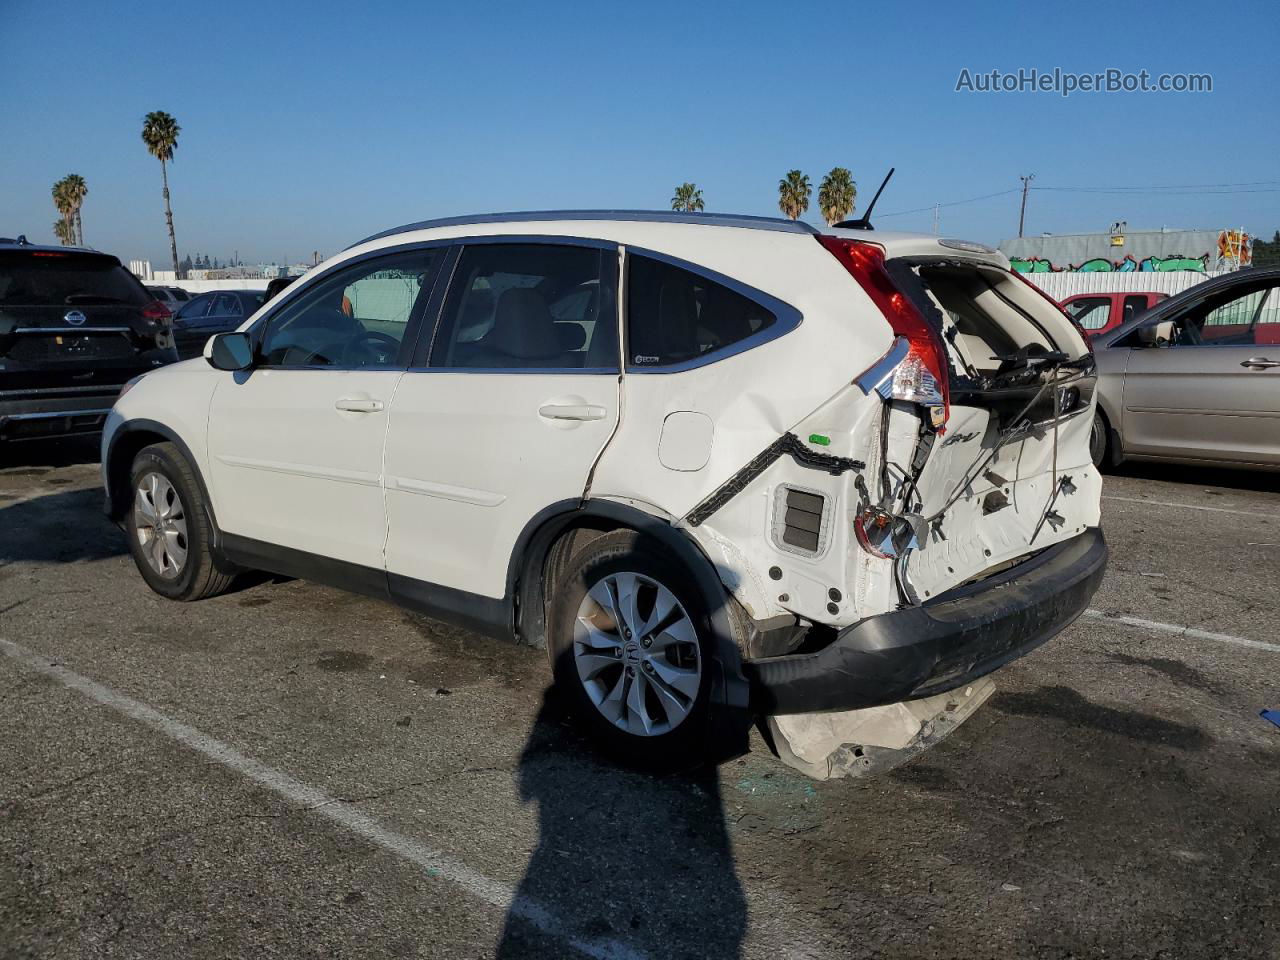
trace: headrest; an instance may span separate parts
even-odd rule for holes
[[[524,359],[543,359],[558,356],[563,348],[545,299],[535,290],[528,288],[513,288],[503,292],[497,302],[494,327],[484,341],[494,349],[509,356]]]
[[[562,352],[580,351],[586,343],[587,337],[585,328],[579,323],[574,321],[562,321],[554,323]]]

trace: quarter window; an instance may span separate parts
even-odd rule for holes
[[[616,253],[600,249],[548,243],[540,244],[476,244],[465,247],[459,257],[430,362],[435,367],[499,370],[527,369],[616,371],[618,366],[616,306],[613,293]]]
[[[429,292],[429,278],[438,250],[420,250],[366,260],[322,278],[267,319],[259,351],[264,363],[269,366],[351,368],[396,366],[410,319],[418,313]]]
[[[628,257],[627,294],[627,350],[629,367],[643,369],[668,366],[712,356],[778,323],[775,314],[757,302],[724,285],[682,268],[634,253]]]

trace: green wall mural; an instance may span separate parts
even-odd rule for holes
[[[1020,273],[1078,272],[1160,272],[1190,270],[1206,272],[1209,254],[1198,257],[1175,256],[1161,257],[1147,257],[1137,262],[1131,255],[1115,261],[1104,258],[1094,258],[1064,267],[1057,267],[1047,260],[1040,258],[1011,258],[1011,268]]]

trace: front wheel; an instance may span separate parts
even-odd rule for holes
[[[224,592],[232,583],[235,572],[219,562],[211,550],[211,530],[202,494],[191,467],[173,443],[159,443],[144,448],[135,457],[131,472],[132,503],[126,520],[130,551],[142,577],[155,592],[170,599],[187,601],[201,599]]]
[[[1107,459],[1108,441],[1107,425],[1099,412],[1094,415],[1089,440],[1089,450],[1093,464],[1097,469],[1102,469]]]
[[[635,531],[623,530],[597,537],[571,558],[553,589],[547,642],[558,690],[574,716],[597,741],[619,759],[652,767],[674,768],[697,762],[705,750],[713,642],[709,616],[691,576],[679,561]]]

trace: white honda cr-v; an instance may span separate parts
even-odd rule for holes
[[[1054,304],[1010,271],[998,251],[969,242],[738,216],[610,211],[483,216],[410,224],[364,240],[306,275],[233,332],[211,338],[202,357],[147,373],[121,395],[103,433],[108,512],[124,525],[140,574],[157,593],[192,601],[226,590],[239,570],[260,569],[372,594],[477,630],[547,648],[558,687],[588,729],[635,759],[733,752],[753,716],[851,709],[921,698],[960,686],[1035,648],[1083,612],[1103,573],[1107,552],[1099,527],[1100,479],[1089,458],[1095,367],[1085,339]]]

